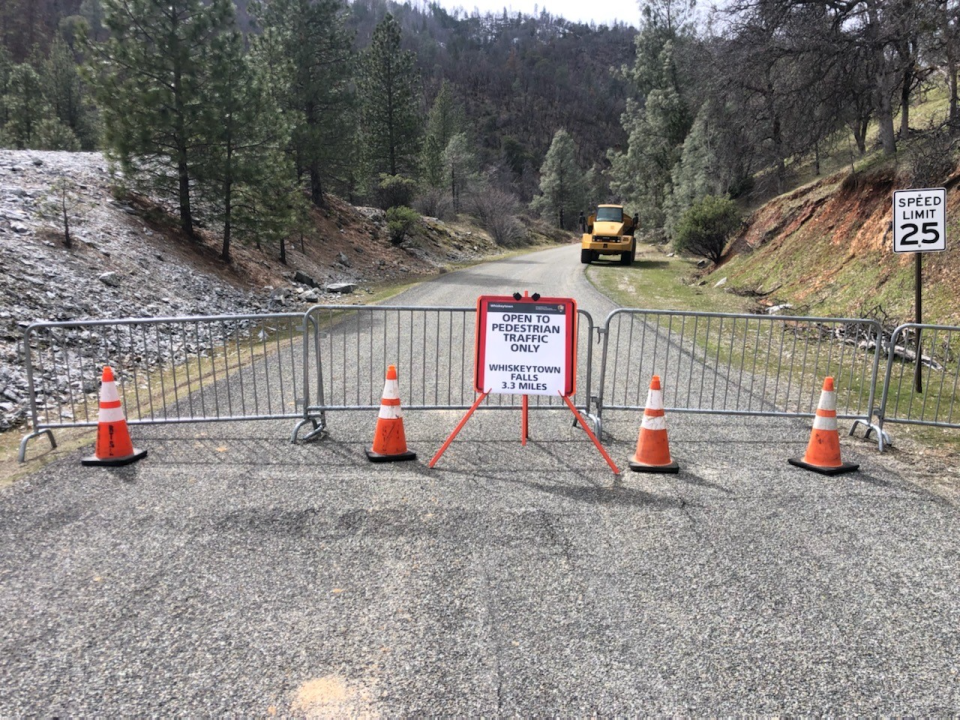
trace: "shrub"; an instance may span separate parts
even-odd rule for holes
[[[382,210],[400,206],[404,206],[409,209],[416,192],[416,183],[412,179],[397,175],[380,174],[375,191],[377,204]]]
[[[417,198],[414,204],[414,208],[421,214],[430,217],[446,220],[452,218],[452,200],[447,192],[438,188],[428,188]]]
[[[390,207],[386,212],[387,225],[390,234],[391,242],[395,245],[401,244],[409,231],[419,219],[418,213],[409,207],[403,206]]]
[[[524,237],[524,226],[516,219],[521,207],[518,200],[511,194],[499,190],[491,189],[486,191],[479,192],[471,198],[469,211],[478,221],[483,228],[488,231],[499,246],[517,246]]]
[[[32,144],[34,148],[42,150],[67,151],[80,151],[80,141],[69,127],[57,120],[48,118],[41,121],[37,126]]]
[[[741,223],[739,210],[734,202],[728,198],[708,195],[692,205],[682,217],[675,232],[674,245],[678,251],[685,251],[695,255],[707,258],[715,263],[719,263],[728,240],[739,228]]]

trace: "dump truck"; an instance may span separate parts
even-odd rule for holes
[[[581,244],[581,262],[586,265],[598,259],[602,255],[619,255],[620,265],[630,265],[635,260],[636,246],[635,234],[638,223],[636,214],[632,217],[625,215],[622,205],[604,205],[598,206],[595,212],[585,219],[581,218],[582,239]]]

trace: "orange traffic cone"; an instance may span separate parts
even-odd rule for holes
[[[660,381],[660,377],[656,375],[652,377],[638,439],[636,452],[629,462],[630,469],[637,472],[666,473],[678,473],[680,467],[672,460],[669,449]]]
[[[857,470],[859,464],[843,463],[841,457],[836,416],[836,396],[833,377],[826,377],[824,383],[810,439],[803,459],[788,459],[789,464],[826,475],[834,475]]]
[[[368,459],[373,462],[388,462],[412,460],[416,459],[416,453],[407,450],[401,411],[396,366],[390,365],[387,370],[381,405],[372,449],[366,451]]]
[[[103,371],[99,406],[98,433],[94,456],[81,459],[82,465],[120,466],[132,463],[146,456],[148,451],[135,449],[132,444],[111,367],[106,366]]]

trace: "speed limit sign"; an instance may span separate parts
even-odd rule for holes
[[[894,192],[893,215],[894,252],[899,253],[937,252],[946,250],[946,188],[903,190]]]

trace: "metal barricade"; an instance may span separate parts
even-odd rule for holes
[[[960,429],[960,327],[940,325],[921,325],[910,323],[896,328],[884,349],[887,355],[887,365],[878,414],[880,429],[887,423],[895,423]],[[920,352],[916,352],[919,332]],[[920,390],[916,389],[919,378]],[[880,434],[881,444],[885,437]]]
[[[876,320],[842,319],[628,309],[612,311],[603,327],[603,350],[595,413],[601,418],[607,410],[643,410],[650,376],[661,375],[666,408],[680,412],[768,416],[814,416],[825,376],[835,376],[838,387],[838,416],[871,426],[879,358],[875,348],[882,329]]]
[[[45,433],[56,447],[51,430],[98,425],[98,382],[103,366],[112,366],[129,425],[303,418],[306,403],[302,393],[302,353],[300,346],[305,316],[299,312],[286,314],[145,318],[36,323],[26,328],[23,347],[33,431],[20,442],[19,460],[24,461],[28,441]]]
[[[476,308],[470,307],[359,306],[332,305],[312,307],[305,318],[304,383],[310,400],[302,422],[294,429],[293,440],[305,424],[312,423],[314,429],[303,439],[309,439],[325,431],[327,411],[372,410],[380,408],[385,372],[388,365],[397,365],[403,408],[413,410],[468,409],[477,398],[473,386],[475,322]],[[578,387],[573,401],[591,420],[592,342],[594,327],[592,317],[586,311],[578,311]],[[519,407],[521,400],[517,395],[490,395],[480,408],[505,409]],[[560,398],[532,395],[529,400],[531,409],[562,408],[564,404]]]

